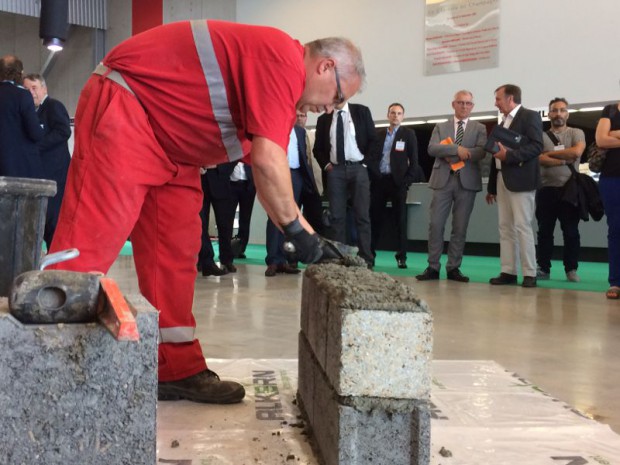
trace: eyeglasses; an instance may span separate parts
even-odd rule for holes
[[[454,101],[454,103],[458,105],[470,107],[474,105],[475,104],[471,101]]]
[[[342,92],[341,87],[338,70],[337,71],[337,67],[334,66],[335,77],[337,86],[337,97],[334,101],[335,104],[342,104],[345,100],[345,98]]]

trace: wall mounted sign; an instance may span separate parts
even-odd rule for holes
[[[425,29],[425,76],[498,67],[499,61],[499,6],[500,0],[426,0]]]

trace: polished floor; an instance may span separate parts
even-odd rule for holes
[[[539,288],[525,289],[517,286],[495,287],[487,284],[450,282],[445,280],[430,282],[418,282],[413,278],[414,270],[421,271],[426,264],[409,263],[412,276],[397,278],[413,287],[430,306],[434,320],[434,359],[439,360],[494,360],[505,368],[536,384],[541,390],[575,407],[590,417],[610,426],[620,435],[620,397],[617,392],[620,381],[620,301],[606,300],[603,293]],[[231,359],[242,358],[265,359],[283,359],[296,358],[300,310],[299,305],[302,279],[300,275],[279,275],[269,278],[264,277],[264,266],[238,265],[237,273],[219,277],[197,277],[194,310],[197,322],[197,333],[207,358]],[[131,257],[121,255],[108,274],[117,280],[123,293],[130,294],[138,291]]]

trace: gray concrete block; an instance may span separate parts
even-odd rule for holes
[[[0,416],[0,463],[16,465],[64,465],[155,464],[156,458],[157,352],[158,314],[142,296],[131,296],[127,300],[136,309],[140,342],[118,342],[99,324],[22,325],[9,314],[7,298],[0,300]]]
[[[328,313],[330,305],[330,296],[327,292],[322,292],[320,286],[321,282],[313,279],[308,279],[308,275],[304,274],[302,290],[301,327],[301,331],[305,334],[313,349],[315,355],[320,361],[323,366],[326,362]]]
[[[304,399],[310,402],[305,406],[306,416],[311,425],[314,423],[314,416],[315,408],[313,400],[314,396],[314,380],[316,376],[315,369],[315,365],[312,361],[313,354],[305,337],[303,332],[300,332],[298,346],[298,387],[299,395],[297,396],[298,400]]]
[[[305,317],[302,328],[318,361],[339,396],[369,396],[389,398],[428,399],[430,395],[430,365],[432,357],[432,318],[428,305],[414,293],[413,289],[383,273],[375,273],[360,267],[345,267],[337,265],[314,265],[305,270],[303,286],[313,298],[305,300],[309,307],[301,309]]]
[[[324,465],[355,465],[371,463],[375,465],[428,465],[430,461],[430,410],[428,400],[389,399],[373,397],[339,396],[330,384],[312,353],[310,345],[302,333],[300,340],[299,372],[300,378],[298,397],[298,404],[310,427],[313,444]],[[312,385],[303,385],[302,373],[314,375]]]

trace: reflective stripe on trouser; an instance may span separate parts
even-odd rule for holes
[[[160,311],[159,328],[195,328],[192,310],[197,255],[200,245],[200,211],[202,200],[198,167],[172,163],[156,141],[146,115],[136,98],[113,81],[93,74],[82,92],[76,115],[75,149],[70,168],[58,225],[51,248],[53,252],[76,246],[81,252],[77,259],[55,265],[59,269],[107,272],[127,239],[131,237],[140,290],[150,303]],[[204,370],[206,365],[198,340],[189,340],[182,343],[162,343],[159,347],[159,380],[166,381],[183,378]]]
[[[195,325],[190,327],[178,327],[160,328],[160,335],[159,339],[160,343],[183,343],[192,342],[195,338]]]
[[[237,134],[237,128],[232,117],[227,96],[225,84],[213,46],[207,22],[204,20],[192,20],[191,26],[198,55],[206,82],[207,82],[212,109],[212,111],[218,123],[222,138],[229,160],[240,160],[244,155],[241,143]]]

